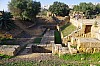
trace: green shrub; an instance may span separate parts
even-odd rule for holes
[[[12,56],[4,55],[5,54],[0,54],[0,57],[4,58],[2,59],[7,59],[12,58]]]
[[[54,34],[55,36],[55,44],[62,44],[61,36],[59,31],[55,30]]]
[[[39,44],[40,43],[42,38],[35,38],[34,41],[34,43]]]
[[[15,45],[16,43],[15,44],[15,39],[6,38],[2,38],[0,41],[1,41],[0,44],[3,45],[10,45],[8,44],[12,45]]]
[[[12,16],[10,12],[4,12],[3,10],[2,15],[0,18],[0,29],[3,30],[8,30],[8,31],[15,28],[16,25],[14,23],[12,19],[13,16]]]

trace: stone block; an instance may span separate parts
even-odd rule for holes
[[[93,49],[91,48],[87,48],[86,51],[86,53],[93,53]]]
[[[20,46],[18,45],[1,45],[0,48],[0,54],[5,54],[6,55],[13,56],[17,54],[20,50]]]

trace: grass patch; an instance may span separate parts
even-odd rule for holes
[[[34,41],[34,43],[39,44],[40,43],[42,38],[35,38]]]
[[[84,64],[63,64],[60,66],[89,66],[91,65],[86,63]]]
[[[65,60],[68,60],[72,61],[70,60],[76,61],[80,61],[82,57],[83,58],[86,60],[86,58],[90,56],[90,54],[75,54],[73,55],[67,54],[63,55],[60,57]]]
[[[60,58],[65,59],[63,60],[74,61],[78,61],[91,62],[99,62],[100,60],[100,53],[88,54],[90,53],[84,53],[80,54],[72,54],[74,55],[66,54],[61,56]]]
[[[0,54],[0,57],[3,59],[9,59],[13,57],[14,56],[3,55],[5,54]]]
[[[18,61],[5,63],[1,66],[90,66],[90,64],[97,65],[95,66],[100,66],[100,62],[98,62],[100,59],[100,53],[88,54],[89,53],[84,53],[82,54],[77,54],[71,55],[69,54],[61,55],[60,59],[61,57],[61,60],[57,58],[54,58],[50,60],[34,61],[33,61],[28,60],[30,61],[23,60],[25,61],[21,60],[23,61]],[[81,58],[84,58],[82,61]]]
[[[60,32],[56,30],[55,31],[54,33],[55,37],[55,44],[61,44],[62,43],[61,38]]]
[[[67,36],[76,29],[76,27],[70,23],[67,24],[61,27],[61,31],[62,31],[64,37]]]
[[[71,48],[77,48],[77,46],[71,45]]]

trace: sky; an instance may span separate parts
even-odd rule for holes
[[[54,4],[52,3],[56,1],[63,2],[68,5],[75,5],[80,3],[81,2],[89,2],[96,3],[100,2],[100,0],[34,0],[37,1],[41,2],[41,5],[44,6]],[[10,3],[10,0],[0,0],[0,10],[3,10],[8,11],[8,6],[7,5],[9,1]]]

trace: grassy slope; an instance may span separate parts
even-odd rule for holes
[[[62,31],[64,37],[71,33],[72,32],[76,29],[76,27],[70,23],[67,24],[61,27],[61,31]]]

